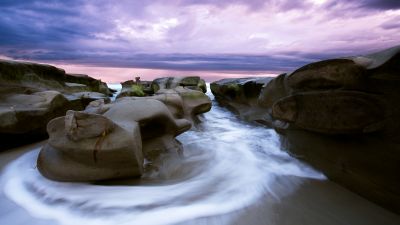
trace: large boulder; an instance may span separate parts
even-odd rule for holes
[[[306,65],[289,74],[282,74],[265,84],[259,92],[258,101],[255,105],[265,109],[271,121],[270,125],[280,133],[285,148],[294,156],[307,162],[326,174],[329,178],[366,198],[400,214],[400,181],[398,173],[400,169],[400,104],[400,46],[369,55],[326,60]],[[228,94],[223,94],[223,98],[232,97]]]
[[[66,74],[64,70],[55,67],[50,65],[4,60],[0,60],[0,137],[3,141],[0,145],[0,150],[20,145],[41,139],[47,138],[46,125],[52,119],[64,115],[66,111],[70,109],[77,110],[83,110],[92,100],[103,99],[107,100],[110,92],[105,83],[85,75],[76,75]]]
[[[40,172],[47,178],[59,181],[93,181],[106,179],[127,177],[134,176],[140,176],[143,170],[143,158],[141,150],[141,142],[139,128],[138,124],[134,121],[127,121],[123,126],[102,115],[85,113],[83,112],[69,111],[65,117],[61,117],[54,119],[49,123],[47,128],[50,137],[48,142],[42,149],[39,155],[37,165]]]
[[[211,107],[211,100],[202,92],[178,87],[174,89],[161,90],[152,96],[142,97],[121,97],[114,102],[108,104],[102,99],[91,102],[84,111],[68,111],[65,116],[54,119],[48,124],[47,129],[50,137],[48,142],[42,149],[39,155],[38,162],[39,171],[46,177],[53,180],[62,181],[80,182],[97,181],[140,176],[144,169],[144,161],[151,164],[157,161],[162,154],[175,154],[179,156],[182,151],[181,143],[175,139],[176,136],[190,129],[195,116],[201,113],[209,111]]]

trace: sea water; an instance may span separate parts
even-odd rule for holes
[[[267,194],[279,201],[283,193],[290,193],[296,188],[295,184],[288,185],[278,194],[274,193],[274,186],[277,178],[287,175],[306,178],[325,179],[323,175],[290,156],[280,148],[278,135],[271,129],[239,120],[235,115],[218,105],[211,94],[207,93],[213,104],[211,111],[200,116],[201,123],[176,138],[183,144],[184,153],[181,157],[164,155],[157,172],[151,171],[144,174],[141,181],[125,184],[98,184],[57,182],[46,179],[37,171],[36,164],[39,149],[33,149],[8,165],[1,176],[1,187],[7,197],[25,209],[34,217],[57,220],[60,224],[70,225],[83,224],[87,225],[136,224],[156,225],[169,224],[187,224],[199,218],[213,217],[231,213],[251,206]],[[229,219],[219,222],[230,224]]]

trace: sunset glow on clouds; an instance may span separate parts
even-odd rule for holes
[[[237,74],[250,75],[262,75],[292,70],[307,63],[321,59],[365,53],[400,44],[400,0],[362,0],[358,1],[342,0],[338,1],[328,0],[253,0],[217,1],[173,0],[169,1],[153,0],[131,1],[125,0],[115,1],[95,0],[51,1],[37,0],[29,1],[3,0],[0,4],[0,55],[14,59],[27,60],[50,63],[60,66],[70,72],[81,72],[110,81],[120,81],[131,78],[128,74],[141,74],[146,78],[151,76],[196,74],[208,76],[213,79]]]

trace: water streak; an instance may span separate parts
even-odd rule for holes
[[[65,225],[74,224],[99,224],[103,225],[114,224],[140,224],[155,225],[180,223],[198,218],[215,216],[233,212],[254,204],[266,193],[279,198],[272,190],[276,176],[289,175],[325,179],[323,175],[289,156],[279,148],[278,136],[273,130],[239,121],[237,117],[219,106],[213,100],[213,109],[200,118],[203,122],[195,128],[177,137],[184,145],[184,155],[181,159],[174,156],[164,156],[158,172],[150,172],[144,175],[142,180],[135,184],[117,185],[106,185],[79,183],[65,183],[50,181],[41,176],[35,166],[39,149],[32,150],[10,164],[5,171],[1,180],[1,186],[8,197],[29,211],[32,215],[42,218],[54,219]],[[295,187],[287,187],[288,194]]]

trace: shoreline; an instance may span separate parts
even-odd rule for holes
[[[265,224],[272,225],[284,225],[288,224],[305,225],[318,225],[322,224],[327,225],[349,224],[356,225],[371,225],[378,224],[393,225],[400,224],[400,216],[393,213],[328,180],[320,180],[283,175],[275,177],[275,181],[268,192],[254,204],[239,210],[231,212],[227,214],[194,219],[177,224],[229,224],[242,225],[246,224],[261,225]],[[59,224],[55,221],[37,218],[30,215],[26,210],[7,198],[4,194],[2,189],[0,196],[0,222],[6,224],[25,224],[28,222],[34,224]],[[6,165],[10,163],[25,153],[44,144],[47,141],[42,141],[36,143],[13,149],[0,153],[0,171],[3,171]],[[288,188],[294,190],[289,190],[287,194]]]

